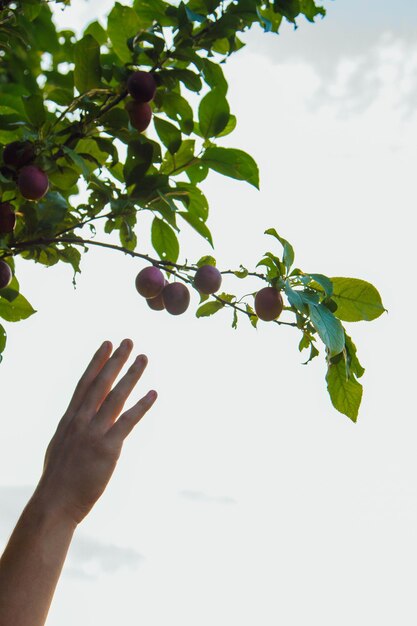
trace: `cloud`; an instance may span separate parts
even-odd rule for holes
[[[180,490],[179,495],[189,500],[209,503],[224,504],[236,504],[236,500],[229,496],[212,496],[205,493],[201,491],[193,490]]]
[[[127,547],[118,546],[108,543],[100,542],[77,529],[69,550],[64,571],[67,575],[79,578],[94,579],[101,573],[111,573],[123,567],[135,568],[146,558],[134,549]],[[34,486],[0,486],[0,542],[5,545],[24,507],[28,501],[34,490]]]
[[[145,560],[144,556],[132,548],[118,546],[97,541],[94,539],[80,533],[75,536],[68,555],[68,562],[65,570],[70,576],[93,579],[102,573],[112,573],[119,569],[124,567],[135,568]]]
[[[387,89],[387,83],[392,85],[396,93],[390,94],[394,104],[405,117],[414,112],[417,93],[417,83],[415,79],[417,67],[417,49],[414,22],[406,19],[404,12],[391,15],[390,11],[382,12],[377,5],[364,8],[354,1],[349,6],[349,11],[340,5],[327,6],[328,14],[323,20],[318,19],[314,25],[301,20],[298,30],[284,23],[279,35],[264,32],[259,28],[254,28],[242,37],[247,45],[246,52],[264,55],[274,64],[286,65],[299,64],[309,66],[317,76],[317,88],[311,95],[308,105],[313,109],[331,105],[337,108],[341,116],[348,117],[369,108]],[[410,6],[409,12],[417,13],[416,8]]]

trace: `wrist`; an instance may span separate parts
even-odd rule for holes
[[[55,528],[58,526],[69,531],[74,531],[78,524],[76,520],[62,507],[57,505],[45,487],[39,483],[25,508],[24,513],[25,517],[35,525],[41,525]]]

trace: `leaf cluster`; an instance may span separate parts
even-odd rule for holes
[[[314,0],[191,0],[174,5],[162,0],[134,0],[128,7],[116,1],[105,22],[93,21],[78,39],[70,29],[57,30],[50,2],[35,0],[0,2],[0,203],[11,203],[18,218],[13,233],[0,234],[0,257],[14,269],[14,256],[49,266],[62,262],[71,264],[75,276],[80,272],[81,254],[96,244],[147,259],[189,283],[200,263],[216,263],[210,255],[191,266],[177,264],[181,253],[180,236],[182,228],[191,228],[214,250],[214,239],[209,227],[209,202],[199,186],[212,172],[259,187],[259,170],[253,158],[240,148],[223,144],[238,124],[228,102],[228,83],[223,69],[229,56],[243,47],[242,34],[253,26],[277,34],[284,20],[296,26],[300,16],[312,22],[326,13]],[[299,350],[310,349],[309,361],[318,354],[317,337],[324,343],[328,365],[327,384],[334,407],[356,420],[362,389],[357,379],[363,374],[353,343],[342,326],[342,321],[374,320],[384,310],[377,290],[364,281],[304,273],[294,267],[294,248],[272,228],[266,231],[282,245],[282,255],[266,252],[257,265],[264,273],[250,272],[244,267],[228,271],[240,280],[252,275],[283,291],[287,300],[285,314],[290,321],[277,320],[277,324],[295,326],[302,332]],[[17,185],[18,171],[2,162],[1,154],[6,145],[16,141],[30,141],[34,148],[35,164],[47,174],[51,189],[39,202],[27,201],[21,194]],[[128,77],[137,70],[151,72],[158,86],[152,105],[153,124],[147,133],[138,133],[132,125],[126,105],[130,98],[127,87]],[[239,314],[244,314],[255,328],[259,322],[251,303],[226,292],[212,297],[202,297],[196,316],[204,318],[226,307],[233,309],[233,328],[237,327]],[[35,312],[20,292],[15,274],[12,283],[0,292],[0,316],[7,322],[19,321]],[[159,259],[152,259],[138,252],[137,228],[144,211],[152,214],[150,240]],[[105,234],[117,234],[121,246],[86,238],[86,230],[95,235],[95,224],[101,219]],[[0,325],[0,354],[6,346],[6,331]],[[80,203],[79,191],[87,188],[87,199]]]

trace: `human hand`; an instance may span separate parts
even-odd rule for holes
[[[147,364],[147,357],[143,355],[138,356],[127,372],[111,391],[113,383],[132,351],[133,343],[130,339],[125,339],[110,357],[113,345],[107,341],[98,349],[77,385],[69,405],[58,425],[56,431],[47,448],[42,475],[34,495],[59,514],[69,518],[77,524],[87,515],[104,490],[114,470],[122,449],[123,441],[156,400],[157,395],[156,391],[151,391],[118,418],[128,397],[140,378]]]

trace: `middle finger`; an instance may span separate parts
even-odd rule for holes
[[[109,393],[114,382],[130,354],[133,347],[133,342],[129,339],[125,339],[115,351],[112,356],[107,362],[102,369],[91,386],[80,408],[79,413],[82,417],[91,419],[94,416]]]

